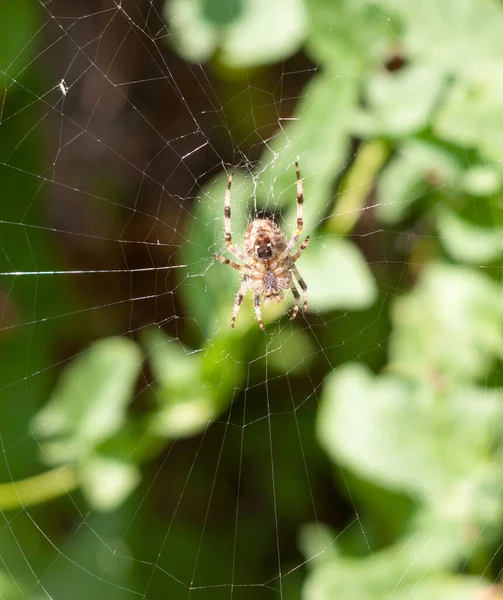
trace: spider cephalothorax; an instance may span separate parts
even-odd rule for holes
[[[246,255],[262,262],[266,262],[284,250],[286,246],[286,241],[278,226],[273,222],[267,219],[256,219],[248,225],[243,242],[243,250]]]
[[[278,302],[284,300],[284,290],[291,289],[295,302],[292,319],[297,316],[300,296],[292,277],[296,278],[303,292],[304,303],[303,310],[307,309],[307,287],[296,267],[295,263],[309,243],[309,235],[294,254],[289,255],[301,233],[303,225],[303,189],[298,164],[295,163],[297,179],[297,226],[288,243],[280,229],[273,221],[266,219],[255,219],[248,226],[245,233],[242,250],[233,244],[231,230],[230,192],[232,181],[232,173],[229,177],[225,198],[224,218],[225,222],[225,238],[227,249],[245,264],[241,265],[219,255],[214,257],[224,264],[228,264],[243,274],[241,284],[235,302],[231,323],[233,327],[246,290],[250,288],[254,294],[255,313],[260,327],[264,329],[260,308],[260,298],[262,297],[265,303]]]

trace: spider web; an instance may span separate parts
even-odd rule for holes
[[[18,4],[25,28],[6,42],[1,119],[0,168],[3,196],[0,217],[0,345],[2,349],[0,423],[0,598],[17,598],[316,598],[339,597],[341,586],[317,595],[313,577],[341,552],[373,561],[377,539],[392,542],[397,522],[383,518],[384,537],[366,511],[366,493],[376,502],[391,503],[403,520],[428,496],[415,481],[389,480],[379,460],[372,467],[390,489],[383,490],[348,451],[335,461],[322,426],[332,418],[324,409],[328,387],[347,364],[364,364],[376,373],[389,362],[393,301],[413,287],[423,265],[434,260],[441,232],[381,224],[409,204],[403,195],[384,203],[371,187],[378,169],[390,174],[383,187],[392,192],[393,167],[383,166],[390,153],[364,133],[341,150],[335,137],[330,178],[310,139],[297,137],[292,126],[310,120],[306,102],[319,96],[315,81],[321,74],[334,90],[334,114],[345,97],[344,81],[350,65],[325,74],[301,51],[264,69],[241,69],[239,74],[210,62],[201,64],[185,59],[176,34],[179,3],[169,12],[162,3],[149,0],[84,2],[41,1],[32,23],[29,2]],[[309,288],[310,310],[291,321],[292,298],[278,307],[263,307],[264,335],[255,323],[250,293],[245,297],[234,331],[229,326],[240,275],[213,260],[215,251],[226,255],[223,225],[224,189],[228,173],[234,170],[232,224],[234,242],[240,245],[246,223],[257,216],[273,217],[288,238],[295,224],[295,160],[299,160],[305,188],[303,236],[311,234],[311,244],[297,264]],[[401,597],[400,586],[418,562],[425,576],[445,564],[442,552],[430,541],[442,528],[435,522],[424,536],[416,533],[404,546],[389,596]],[[451,165],[440,164],[441,179],[431,174],[427,190],[412,188],[409,195],[423,207],[448,185]],[[105,410],[115,392],[94,385],[116,370],[108,352],[124,361],[111,385],[129,389],[127,405]],[[482,590],[501,561],[496,535],[473,589]],[[480,529],[470,538],[467,565],[483,533],[494,524],[491,507],[481,508]],[[424,146],[404,152],[406,165],[423,165]],[[372,413],[359,412],[356,420],[371,438]],[[454,223],[448,242],[457,253],[463,233]],[[342,562],[353,584],[365,567]],[[491,393],[498,380],[488,374],[480,393]],[[354,164],[365,165],[360,179],[350,178]],[[323,135],[324,122],[313,122],[312,136]],[[481,373],[467,370],[467,383],[475,385]],[[358,389],[349,387],[346,396],[358,400]],[[345,597],[360,597],[348,584]],[[371,22],[384,22],[382,13],[374,13]],[[498,216],[490,212],[489,225],[498,224]],[[477,262],[489,272],[489,258]],[[402,368],[410,368],[406,348]]]

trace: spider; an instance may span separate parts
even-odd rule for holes
[[[302,231],[303,225],[303,188],[298,163],[295,163],[297,182],[297,226],[288,243],[280,229],[271,219],[254,219],[248,226],[244,236],[242,249],[233,244],[231,232],[231,187],[233,174],[229,174],[225,197],[224,217],[225,229],[225,240],[228,250],[237,258],[242,261],[242,265],[215,253],[214,257],[220,262],[229,265],[243,274],[234,306],[231,322],[231,327],[235,326],[236,317],[247,289],[251,289],[254,295],[254,305],[256,317],[260,328],[265,329],[261,318],[260,301],[262,296],[265,304],[282,301],[284,297],[283,290],[291,289],[295,302],[291,318],[294,319],[298,313],[300,296],[294,282],[293,276],[296,278],[303,292],[303,312],[307,310],[307,286],[294,264],[308,245],[310,237],[307,236],[296,252],[290,255]]]

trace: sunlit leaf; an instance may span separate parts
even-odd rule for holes
[[[268,349],[267,360],[267,364],[281,374],[287,372],[293,375],[297,374],[300,376],[305,374],[314,357],[315,348],[308,334],[302,330],[301,312],[300,311],[296,318],[299,324],[299,328],[287,328],[281,329],[279,333],[274,336]]]
[[[337,542],[337,535],[326,525],[319,523],[310,523],[303,526],[299,536],[299,544],[301,551],[308,561],[307,568],[312,569],[324,563],[328,560],[333,560],[337,558],[339,554]]]
[[[405,56],[420,62],[429,62],[446,72],[461,73],[473,66],[479,67],[492,61],[493,66],[499,62],[503,48],[501,33],[503,25],[503,15],[499,3],[493,0],[425,0],[421,2],[404,2],[400,0],[379,0],[378,4],[385,13],[392,27],[398,28],[401,33],[401,42]],[[363,0],[367,4],[374,4],[373,0]]]
[[[331,600],[335,598],[350,598],[354,600],[387,600],[391,598],[422,600],[473,600],[478,597],[483,598],[482,593],[485,588],[489,590],[489,584],[477,577],[460,577],[439,572],[438,565],[430,554],[433,541],[421,538],[423,544],[422,548],[412,544],[417,553],[414,557],[406,554],[408,564],[400,552],[408,547],[404,544],[366,559],[340,559],[319,561],[319,565],[307,579],[303,591],[303,600]]]
[[[218,41],[218,30],[212,20],[205,18],[203,7],[199,0],[174,0],[165,3],[165,17],[172,37],[170,41],[176,51],[180,53],[186,59],[196,63],[209,60],[215,51]]]
[[[395,73],[385,72],[378,72],[372,76],[368,84],[365,96],[369,107],[357,115],[355,127],[358,134],[362,136],[374,135],[399,136],[409,135],[427,126],[431,113],[440,91],[444,76],[433,66],[413,66]]]
[[[467,268],[442,265],[433,265],[428,267],[413,292],[396,300],[393,316],[395,327],[390,344],[390,361],[394,369],[420,379],[425,376],[434,376],[436,372],[442,377],[472,383],[477,377],[486,377],[496,357],[503,358],[503,314],[502,293],[499,286],[485,274]]]
[[[160,329],[154,328],[150,328],[144,334],[143,339],[148,349],[148,359],[152,369],[155,384],[165,388],[171,388],[172,390],[192,387],[191,378],[195,372],[199,372],[202,357],[200,352],[192,352],[185,350],[178,339],[168,337]]]
[[[225,42],[222,46],[222,61],[232,67],[248,67],[276,62],[287,58],[299,50],[305,38],[306,26],[306,16],[303,0],[276,0],[272,3],[268,0],[247,0],[241,19],[227,33]],[[280,22],[282,27],[277,27]]]
[[[405,217],[414,203],[424,198],[429,191],[447,186],[454,185],[459,174],[460,168],[455,158],[445,150],[432,144],[420,141],[412,140],[403,144],[397,155],[383,171],[378,181],[377,188],[377,198],[378,202],[377,213],[380,220],[387,223],[395,223]]]
[[[308,286],[309,302],[310,311],[322,311],[340,309],[362,309],[371,305],[377,299],[377,287],[372,274],[365,260],[357,247],[346,239],[331,236],[313,240],[297,265]]]
[[[435,388],[435,382],[419,384],[394,375],[374,377],[362,366],[354,364],[343,367],[333,375],[324,389],[322,404],[318,417],[318,433],[321,443],[333,460],[376,484],[405,492],[416,500],[430,506],[440,523],[458,523],[461,532],[467,526],[496,527],[503,515],[499,494],[499,482],[502,465],[487,453],[488,444],[502,434],[498,424],[503,416],[503,391],[466,386],[444,391]]]
[[[110,457],[95,455],[85,461],[79,470],[79,480],[83,491],[90,505],[94,508],[101,511],[108,511],[116,509],[130,494],[140,481],[140,474],[138,469],[135,465]]]
[[[235,68],[243,68],[271,63],[287,58],[299,49],[305,37],[306,16],[302,0],[278,0],[272,4],[266,0],[214,0],[203,2],[199,0],[176,0],[166,3],[166,16],[173,38],[173,45],[186,59],[196,62],[208,60],[216,51],[220,50],[219,58],[225,65]],[[276,26],[281,21],[281,27]]]
[[[153,433],[167,437],[172,438],[194,435],[204,429],[217,413],[217,407],[212,388],[205,383],[202,370],[203,354],[187,352],[180,344],[179,340],[169,338],[163,334],[161,330],[150,329],[143,338],[148,350],[148,357],[154,374],[155,398],[160,406],[153,423]]]
[[[395,544],[367,555],[361,558],[354,558],[331,552],[333,540],[328,540],[323,528],[318,538],[321,545],[316,546],[318,556],[305,555],[307,560],[313,560],[314,569],[308,576],[303,589],[303,598],[310,600],[327,600],[350,597],[356,600],[386,600],[397,595],[406,599],[411,592],[425,590],[421,598],[438,597],[426,595],[433,590],[447,590],[462,594],[471,593],[488,585],[484,580],[466,577],[454,579],[446,573],[446,569],[453,568],[462,558],[474,550],[474,545],[465,532],[464,528],[457,523],[447,520],[443,521],[426,514],[421,520],[415,520],[411,527],[411,531],[398,540]],[[360,536],[362,524],[358,522],[354,527],[360,528]],[[315,539],[315,531],[311,529],[311,537]]]
[[[502,184],[503,173],[497,170],[497,165],[476,165],[464,172],[461,184],[463,190],[472,195],[477,196],[488,196],[498,192]]]
[[[382,61],[391,48],[391,41],[397,37],[390,27],[385,14],[374,5],[366,5],[361,2],[350,2],[346,0],[306,0],[310,18],[310,27],[308,39],[306,44],[307,50],[317,62],[321,63],[325,69],[346,75],[351,72],[353,76],[358,76]]]
[[[427,578],[419,583],[408,586],[394,595],[395,600],[429,600],[433,598],[436,600],[473,600],[477,598],[484,598],[485,595],[493,600],[498,600],[498,596],[493,595],[493,586],[477,577],[466,577],[460,578],[459,576],[443,574],[436,577]]]
[[[86,454],[97,445],[117,432],[125,421],[126,410],[133,397],[134,386],[141,370],[142,358],[139,348],[127,337],[105,339],[95,344],[69,364],[62,373],[49,401],[37,415],[33,425],[35,433],[43,440],[44,460],[52,463],[68,462]]]
[[[493,261],[500,255],[503,248],[503,227],[482,227],[465,219],[445,206],[437,215],[437,225],[443,244],[447,251],[454,259],[471,264],[483,264]]]
[[[503,68],[499,65],[482,64],[465,71],[452,85],[445,101],[441,106],[434,124],[435,133],[440,137],[462,146],[476,147],[490,160],[499,161],[501,157],[501,141],[503,134]]]
[[[449,497],[449,512],[466,519],[478,513],[477,503],[466,501],[469,496],[477,497],[481,488],[486,491],[494,504],[494,492],[490,492],[490,481],[496,481],[498,476],[491,459],[487,457],[487,443],[495,435],[494,422],[503,417],[503,391],[465,386],[444,392],[436,390],[434,386],[421,385],[397,376],[388,375],[374,378],[362,366],[354,364],[338,369],[325,386],[322,405],[318,417],[318,433],[323,446],[333,459],[362,476],[381,485],[406,491],[434,505],[441,497],[444,504]],[[458,495],[458,487],[462,481],[466,496]],[[488,519],[490,513],[483,511]]]

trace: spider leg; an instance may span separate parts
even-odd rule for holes
[[[228,249],[235,257],[243,261],[246,261],[246,257],[242,250],[233,244],[232,240],[231,227],[231,207],[230,209],[231,194],[230,192],[232,183],[233,173],[230,173],[226,189],[225,197],[224,216],[225,241]]]
[[[295,301],[294,309],[292,313],[291,317],[292,321],[297,315],[299,308],[299,303],[300,295],[292,279],[290,286],[290,288],[294,297]]]
[[[260,327],[264,332],[265,329],[261,318],[260,301],[260,297],[257,293],[254,296],[254,304],[255,312],[258,323]]]
[[[303,202],[304,198],[303,193],[303,187],[298,162],[295,162],[296,173],[297,181],[297,224],[296,229],[292,235],[288,244],[282,254],[281,257],[285,256],[291,252],[301,234],[303,227]]]
[[[231,327],[234,328],[237,315],[239,311],[247,287],[248,279],[246,275],[244,275],[241,282],[235,302],[232,316],[231,321]]]
[[[307,311],[308,299],[307,290],[307,286],[295,265],[291,265],[291,270],[298,282],[302,290],[303,294],[303,312]]]
[[[296,252],[291,257],[293,261],[294,262],[298,261],[297,260],[303,252],[307,247],[309,243],[310,239],[310,236],[307,236],[304,241]]]
[[[238,271],[242,272],[244,268],[245,267],[227,258],[217,254],[214,254],[214,258],[223,264],[229,265]]]

